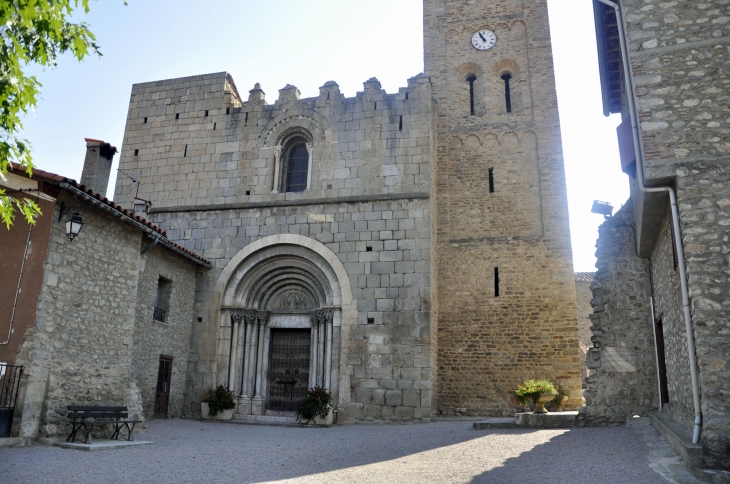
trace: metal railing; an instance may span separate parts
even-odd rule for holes
[[[156,321],[162,322],[166,322],[166,320],[167,310],[161,308],[155,307],[154,310],[153,319]]]
[[[14,413],[17,402],[23,367],[19,366],[0,364],[0,437],[10,437]]]

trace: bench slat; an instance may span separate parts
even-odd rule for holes
[[[128,418],[128,413],[124,412],[114,412],[104,413],[98,412],[94,413],[76,412],[69,412],[67,416],[69,418],[121,418],[125,419]]]
[[[74,406],[70,405],[67,407],[69,411],[103,411],[107,412],[112,411],[128,411],[128,407],[124,406]]]

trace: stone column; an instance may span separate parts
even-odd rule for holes
[[[323,312],[320,309],[318,316],[318,327],[319,325],[318,334],[318,356],[319,354],[317,373],[317,384],[322,387],[324,386],[325,347],[325,336],[326,326]]]
[[[312,143],[306,143],[306,147],[308,152],[308,160],[307,181],[306,188],[308,191],[311,187],[312,172],[313,162],[313,155],[314,149]]]
[[[231,309],[230,311],[232,328],[230,364],[229,373],[228,388],[235,393],[235,389],[238,358],[238,344],[240,324],[243,319],[243,311],[239,309]]]
[[[318,321],[316,315],[316,310],[310,314],[311,330],[310,340],[311,338],[310,354],[311,352],[310,363],[309,388],[312,388],[317,385],[317,374],[316,376],[318,356],[317,352],[318,346]]]
[[[327,309],[325,318],[327,331],[326,332],[325,370],[324,371],[324,388],[331,390],[331,381],[332,359],[333,329],[333,309]]]
[[[263,401],[263,397],[261,394],[261,390],[263,367],[264,343],[265,324],[266,324],[268,317],[268,313],[262,312],[257,312],[258,330],[257,359],[255,381],[255,393],[252,402],[252,413],[258,415],[264,414]]]
[[[279,184],[280,164],[282,150],[282,146],[279,145],[274,147],[274,155],[275,159],[274,170],[274,174],[273,189],[271,193],[279,193]]]
[[[244,352],[241,391],[241,402],[239,405],[239,413],[247,415],[251,414],[251,399],[252,393],[250,384],[252,368],[255,364],[256,346],[254,342],[256,335],[256,312],[248,310],[244,312],[245,331]]]

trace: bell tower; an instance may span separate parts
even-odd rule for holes
[[[569,404],[581,405],[581,386],[575,288],[560,129],[546,0],[424,0],[424,27],[425,73],[431,78],[437,123],[434,209],[436,230],[434,259],[438,374],[436,410],[444,414],[460,413],[500,415],[514,414],[513,391],[524,379],[545,378],[570,394]]]

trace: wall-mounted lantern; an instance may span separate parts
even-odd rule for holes
[[[613,206],[609,203],[596,200],[593,203],[591,211],[593,213],[603,215],[605,220],[612,217]]]
[[[66,208],[63,202],[61,204],[59,217],[57,222],[61,222],[64,215],[72,210],[74,212],[70,219],[66,221],[66,234],[68,238],[72,242],[76,238],[83,227],[84,223],[81,217],[78,213],[78,205]]]

